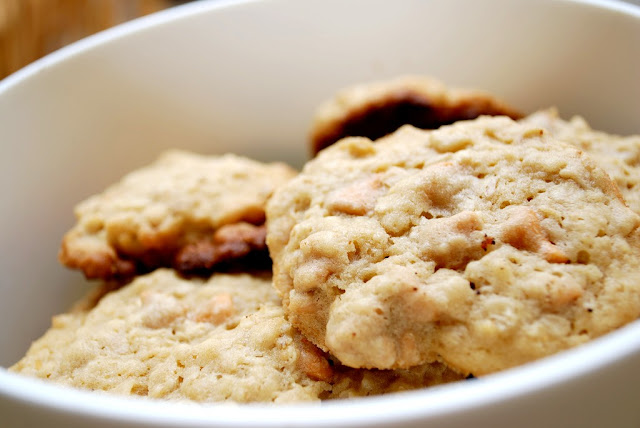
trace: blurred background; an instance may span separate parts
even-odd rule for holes
[[[0,80],[33,61],[67,44],[120,23],[186,2],[189,0],[0,0]],[[640,6],[640,0],[626,0],[626,1]]]
[[[67,44],[120,23],[186,2],[177,0],[0,0],[0,80],[33,61]]]

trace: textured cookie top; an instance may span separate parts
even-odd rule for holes
[[[394,79],[356,85],[342,90],[333,98],[323,103],[317,110],[311,130],[311,147],[313,155],[346,136],[360,136],[376,139],[393,132],[403,125],[408,124],[424,129],[432,129],[461,120],[473,119],[481,115],[506,115],[513,118],[522,116],[516,110],[503,101],[485,91],[459,88],[450,88],[438,80],[424,76],[403,76]]]
[[[264,204],[275,188],[295,175],[294,169],[280,163],[265,164],[234,155],[204,156],[178,151],[169,151],[151,165],[129,174],[101,194],[90,197],[75,208],[77,223],[64,237],[59,257],[66,266],[82,270],[88,278],[112,278],[127,277],[163,266],[171,266],[183,271],[210,270],[218,265],[259,253],[263,258],[268,259],[264,242]]]
[[[374,143],[364,138],[348,138],[325,150],[307,164],[300,175],[275,192],[267,207],[267,243],[274,261],[274,283],[281,294],[289,318],[305,336],[348,366],[385,368],[406,367],[439,359],[459,371],[481,375],[523,363],[590,340],[640,316],[640,217],[626,207],[614,183],[592,159],[570,145],[552,139],[538,126],[519,124],[507,118],[481,118],[425,132],[408,126]]]
[[[550,109],[535,113],[523,119],[523,123],[544,128],[555,138],[571,143],[590,154],[593,158],[611,177],[616,183],[629,207],[640,214],[640,135],[624,136],[613,135],[593,130],[583,118],[577,116],[567,121],[561,119],[556,109]]]
[[[279,300],[269,278],[260,278],[242,274],[216,274],[206,281],[198,279],[186,280],[178,277],[172,270],[158,269],[105,296],[93,307],[96,296],[90,296],[69,313],[54,317],[52,328],[32,345],[24,358],[10,369],[17,372],[80,388],[156,398],[210,402],[226,401],[241,402],[282,402],[368,395],[417,388],[463,378],[440,364],[430,364],[404,371],[364,371],[332,366],[322,352],[299,335],[285,319]]]
[[[52,327],[43,338],[34,343],[26,355],[12,370],[49,379],[56,382],[83,388],[159,398],[217,401],[231,400],[240,402],[309,399],[316,396],[322,388],[297,369],[295,349],[291,345],[291,328],[285,321],[276,295],[272,289],[270,280],[255,278],[245,274],[234,275],[216,274],[209,281],[179,279],[171,270],[159,269],[152,273],[136,278],[132,283],[103,297],[94,309],[61,315],[54,318]]]

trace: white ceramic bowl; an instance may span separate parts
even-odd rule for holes
[[[164,148],[179,147],[206,153],[236,152],[264,160],[284,159],[298,166],[307,158],[306,133],[314,107],[337,89],[349,84],[408,73],[432,74],[450,84],[491,89],[525,111],[556,104],[565,116],[581,113],[597,128],[624,134],[640,132],[640,9],[629,4],[595,1],[431,0],[372,1],[358,0],[274,0],[198,2],[145,18],[86,39],[49,56],[0,82],[1,188],[0,246],[0,364],[5,367],[14,363],[49,325],[51,315],[63,310],[87,287],[79,274],[61,268],[55,259],[61,236],[72,223],[72,205],[134,168],[149,162]],[[312,405],[280,406],[203,406],[128,399],[62,388],[0,370],[0,426],[96,427],[297,426],[320,427],[359,426],[640,427],[640,322],[636,322],[579,348],[486,378],[402,394]]]

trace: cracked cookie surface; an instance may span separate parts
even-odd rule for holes
[[[235,155],[206,156],[175,150],[164,153],[152,164],[126,175],[120,182],[78,204],[75,209],[77,223],[64,237],[59,256],[60,261],[68,267],[82,270],[87,278],[115,279],[126,278],[161,267],[172,267],[185,272],[209,272],[238,263],[269,266],[269,259],[264,240],[264,205],[274,189],[295,175],[296,171],[282,163],[265,164]]]
[[[541,127],[548,131],[554,138],[571,143],[591,155],[596,161],[611,177],[616,183],[628,206],[636,212],[640,214],[640,135],[621,136],[593,130],[583,118],[576,116],[567,121],[562,119],[554,108],[537,112],[521,120],[523,123]]]
[[[590,157],[568,144],[556,140],[539,126],[517,123],[510,119],[484,117],[425,132],[408,126],[374,143],[364,138],[348,138],[321,152],[298,176],[277,191],[267,205],[267,243],[274,261],[274,284],[280,293],[289,319],[310,340],[351,367],[384,368],[408,367],[440,359],[459,372],[481,375],[518,365],[588,341],[635,319],[640,315],[640,217],[625,205],[616,185]]]
[[[280,302],[268,276],[256,277],[245,274],[215,274],[209,279],[182,279],[169,269],[158,269],[152,273],[138,277],[126,286],[100,297],[111,289],[102,287],[77,304],[73,311],[54,317],[52,326],[10,370],[70,386],[125,395],[135,395],[161,399],[207,402],[290,402],[372,395],[418,388],[463,379],[461,375],[439,363],[423,365],[410,370],[384,371],[357,370],[332,364],[324,353],[300,336],[285,318]]]

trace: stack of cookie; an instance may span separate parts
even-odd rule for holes
[[[640,198],[637,191],[640,160],[640,137],[616,137],[591,130],[581,118],[564,122],[553,109],[523,117],[503,102],[484,92],[448,88],[432,79],[411,77],[349,88],[319,108],[312,134],[312,158],[299,173],[282,163],[265,164],[233,155],[203,156],[177,151],[170,152],[148,167],[132,173],[106,191],[77,205],[77,225],[64,237],[59,260],[103,283],[69,312],[55,317],[51,328],[11,370],[68,385],[123,394],[196,401],[283,402],[354,397],[427,387],[503,370],[573,347],[637,319],[640,314]]]

